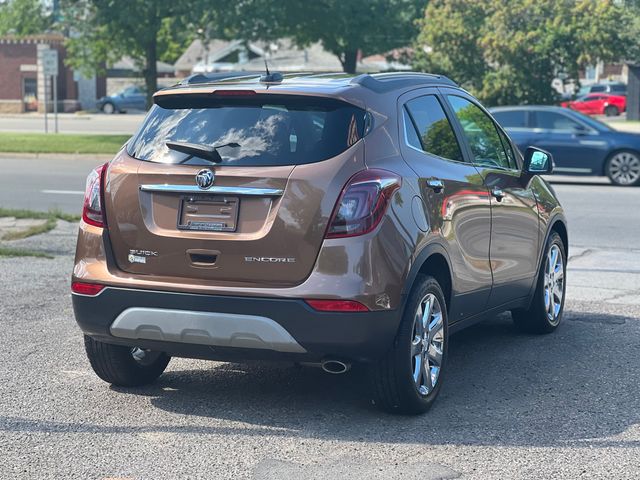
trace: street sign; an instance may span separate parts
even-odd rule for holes
[[[42,50],[42,58],[43,72],[45,76],[58,76],[58,51],[53,49],[47,50]]]

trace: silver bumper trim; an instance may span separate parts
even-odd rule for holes
[[[259,316],[222,313],[165,309],[132,307],[125,310],[119,315],[110,327],[111,334],[119,338],[152,340],[227,347],[264,349],[292,353],[305,353],[306,351],[282,326],[270,318]]]

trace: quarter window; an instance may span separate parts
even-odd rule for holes
[[[456,138],[452,127],[438,99],[432,95],[427,95],[410,100],[405,106],[405,128],[409,129],[414,128],[414,133],[407,132],[407,140],[409,144],[426,152],[443,158],[462,162],[464,159],[458,142]],[[418,140],[419,146],[413,145]]]
[[[564,115],[554,112],[537,110],[534,114],[533,127],[538,128],[552,130],[556,130],[573,131],[581,129],[581,125]]]
[[[496,126],[491,118],[476,105],[465,99],[459,96],[449,95],[448,99],[452,106],[456,115],[462,126],[466,137],[468,141],[476,164],[483,167],[495,167],[509,169],[514,168],[511,163],[509,154],[506,152]],[[510,152],[512,158],[514,152]]]

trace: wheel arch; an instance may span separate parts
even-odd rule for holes
[[[451,311],[451,302],[454,290],[453,277],[449,257],[444,247],[437,243],[433,243],[424,247],[415,260],[403,287],[403,294],[406,299],[414,284],[418,274],[429,275],[435,278],[440,285],[444,293],[447,311]]]
[[[552,232],[555,232],[559,234],[563,242],[565,249],[565,255],[568,260],[569,253],[568,230],[565,221],[561,217],[557,216],[552,222],[551,224],[545,240],[545,244]]]

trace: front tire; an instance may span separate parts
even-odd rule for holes
[[[558,233],[554,231],[550,235],[545,248],[545,252],[539,270],[536,290],[529,308],[512,310],[512,318],[517,328],[523,331],[542,334],[553,332],[558,326],[562,319],[566,288],[566,250],[562,239]]]
[[[432,406],[440,391],[447,360],[448,342],[448,321],[445,299],[441,287],[433,277],[420,275],[417,279],[408,300],[402,320],[393,346],[386,356],[372,366],[371,371],[375,404],[382,409],[391,413],[412,414],[420,414],[425,412]]]
[[[85,335],[84,339],[86,354],[94,371],[99,378],[113,385],[125,387],[132,387],[146,385],[155,381],[165,370],[170,360],[169,356],[164,353],[141,349],[104,343]]]
[[[103,106],[102,109],[103,113],[108,114],[112,114],[116,113],[116,109],[114,104],[110,102],[106,102]]]
[[[633,186],[640,185],[640,155],[638,152],[626,150],[616,152],[610,156],[605,165],[605,172],[613,184],[619,186]]]

